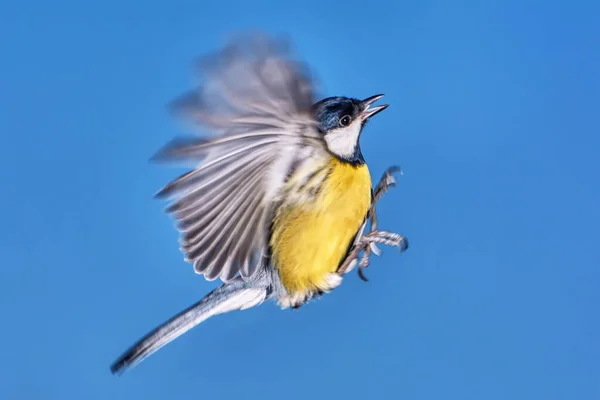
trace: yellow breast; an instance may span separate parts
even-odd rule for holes
[[[319,174],[313,174],[309,182],[303,187],[294,189],[304,191],[313,191],[312,201],[284,203],[276,214],[270,243],[272,250],[272,260],[279,273],[283,285],[290,295],[300,295],[318,290],[328,290],[326,276],[336,271],[352,240],[362,224],[371,204],[371,181],[367,165],[353,166],[333,158],[322,170],[323,179],[319,179]],[[305,187],[311,183],[318,183],[318,187]]]

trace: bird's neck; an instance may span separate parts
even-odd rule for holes
[[[366,163],[361,151],[360,145],[357,143],[355,147],[353,152],[351,154],[342,156],[337,156],[340,160],[346,163],[348,163],[354,166],[360,166],[365,164]]]

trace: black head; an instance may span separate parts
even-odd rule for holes
[[[355,119],[362,111],[361,102],[357,99],[345,97],[328,97],[314,104],[314,113],[315,117],[320,124],[321,129],[325,133],[331,130],[349,125],[351,121]]]
[[[368,119],[387,108],[388,104],[370,108],[370,106],[384,95],[376,95],[363,100],[345,97],[332,97],[326,98],[314,104],[313,109],[314,115],[319,123],[329,150],[336,156],[345,161],[360,164],[365,162],[360,151],[359,140],[360,134]]]

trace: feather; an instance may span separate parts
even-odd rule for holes
[[[195,271],[210,280],[220,278],[227,283],[239,275],[248,280],[255,273],[268,245],[269,230],[274,206],[291,169],[303,157],[316,151],[326,154],[325,145],[312,112],[313,96],[313,82],[303,64],[291,58],[288,50],[280,43],[261,37],[254,37],[232,42],[226,49],[202,60],[199,65],[202,83],[197,89],[182,96],[172,103],[173,110],[213,135],[208,137],[179,138],[170,142],[157,153],[153,160],[164,162],[195,162],[196,168],[174,179],[156,194],[157,198],[171,200],[165,211],[175,218],[177,228],[181,233],[181,248],[187,261],[193,263]]]
[[[231,311],[246,309],[258,305],[269,297],[270,283],[265,276],[251,283],[245,282],[240,278],[217,288],[207,295],[201,300],[172,318],[143,337],[115,361],[111,366],[112,374],[121,373],[139,363],[164,346],[202,322],[213,316]]]

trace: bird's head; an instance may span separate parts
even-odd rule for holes
[[[359,144],[359,137],[364,126],[371,117],[387,108],[387,104],[371,107],[374,102],[383,97],[383,93],[361,100],[345,97],[332,97],[326,98],[314,104],[314,113],[315,117],[319,123],[327,146],[330,152],[342,160],[352,163],[359,164],[364,163]]]

